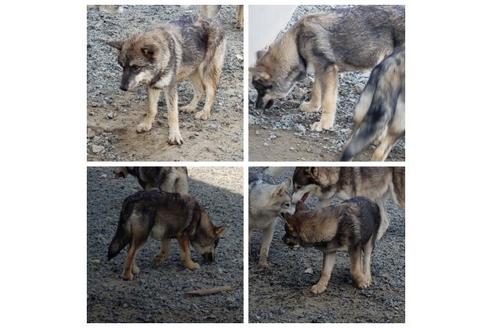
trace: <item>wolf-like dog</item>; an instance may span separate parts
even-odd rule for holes
[[[191,259],[190,245],[203,256],[205,261],[214,261],[216,248],[220,238],[224,232],[224,227],[215,227],[205,210],[190,196],[153,190],[151,191],[140,191],[126,198],[123,203],[116,233],[110,244],[108,251],[108,261],[116,256],[125,246],[129,244],[128,254],[124,266],[122,278],[126,280],[132,280],[139,270],[135,262],[136,255],[147,240],[149,236],[161,241],[161,248],[159,253],[154,259],[154,264],[160,264],[167,259],[170,254],[170,243],[172,238],[177,238],[180,247],[182,264],[188,269],[194,270],[199,268],[199,264]]]
[[[344,150],[341,159],[343,161],[349,161],[372,143],[375,142],[379,145],[374,152],[372,158],[373,161],[384,161],[387,157],[394,145],[405,134],[405,46],[398,49],[374,68],[357,104],[355,109],[354,122],[352,136]]]
[[[322,110],[321,120],[311,125],[312,130],[319,131],[332,128],[334,124],[338,84],[338,73],[346,71],[359,71],[371,69],[405,42],[405,12],[403,6],[356,6],[348,8],[340,8],[324,13],[305,16],[264,51],[257,52],[257,61],[252,73],[252,83],[258,93],[256,108],[270,108],[275,100],[286,97],[297,82],[305,78],[307,72],[313,70],[315,77],[310,101],[300,104],[300,110],[306,112],[314,112]]]
[[[266,182],[254,175],[249,178],[249,237],[251,239],[252,231],[259,230],[262,232],[262,239],[258,266],[263,267],[269,267],[268,256],[269,250],[273,237],[276,222],[279,215],[284,212],[293,213],[295,209],[294,205],[291,201],[291,180],[288,179],[278,185],[273,185]]]
[[[388,198],[392,198],[400,207],[405,208],[405,167],[296,167],[293,177],[294,189],[293,201],[296,202],[304,195],[308,193],[318,197],[323,205],[328,205],[331,199],[335,196],[346,199],[358,196],[365,197],[377,203],[381,211],[382,222],[377,238],[378,240],[383,236],[389,225],[389,219],[384,208],[384,203]]]
[[[321,276],[318,282],[310,288],[314,294],[320,294],[326,290],[335,263],[337,250],[348,249],[351,265],[350,271],[357,288],[368,288],[372,282],[371,269],[371,258],[381,221],[380,210],[377,204],[363,197],[357,197],[345,201],[340,205],[323,208],[313,211],[306,209],[301,202],[297,203],[294,215],[282,214],[285,221],[285,233],[283,240],[290,248],[299,245],[305,247],[314,247],[322,251],[324,256]]]
[[[158,189],[166,192],[184,194],[188,194],[189,189],[188,180],[188,172],[186,167],[119,167],[114,170],[115,176],[117,178],[121,177],[126,178],[128,174],[136,177],[141,187],[146,191],[153,189]]]
[[[151,129],[157,112],[158,102],[161,92],[164,92],[168,113],[169,135],[168,143],[173,144],[182,144],[183,140],[179,131],[177,83],[187,79],[191,80],[194,90],[194,95],[190,103],[180,109],[186,112],[195,112],[199,102],[205,93],[205,103],[203,109],[196,114],[196,118],[206,120],[210,117],[212,106],[214,102],[221,73],[226,49],[226,40],[222,29],[202,19],[194,21],[188,17],[179,18],[151,31],[135,35],[124,41],[112,41],[107,43],[119,50],[118,63],[123,68],[123,72],[120,89],[124,91],[134,90],[141,84],[147,85],[148,94],[148,111],[146,117],[137,127],[137,132],[145,132]]]

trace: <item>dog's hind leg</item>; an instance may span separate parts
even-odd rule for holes
[[[350,271],[355,283],[358,288],[367,288],[370,284],[365,275],[363,271],[362,265],[362,261],[361,257],[362,249],[360,245],[349,250],[351,265]]]
[[[321,80],[320,78],[316,76],[313,85],[312,89],[311,98],[309,102],[304,102],[301,104],[299,109],[304,112],[318,112],[321,106]]]
[[[265,268],[269,266],[268,259],[269,249],[273,238],[274,230],[276,222],[276,218],[274,221],[263,230],[262,245],[261,243],[260,253],[260,257],[258,265]]]
[[[200,100],[202,99],[204,91],[204,86],[201,79],[198,71],[197,71],[190,76],[193,87],[193,93],[194,91],[193,97],[189,104],[186,105],[180,108],[181,111],[191,113],[196,112],[197,107]]]
[[[215,50],[214,56],[212,58],[210,63],[202,63],[199,69],[202,82],[205,88],[205,101],[204,106],[202,110],[196,113],[195,117],[198,119],[207,120],[210,118],[212,107],[216,97],[216,94],[222,70],[225,55],[226,47],[226,41],[222,40]]]
[[[158,103],[161,90],[156,88],[148,87],[148,110],[146,115],[143,121],[137,126],[136,130],[138,133],[142,132],[146,132],[151,130],[153,122],[157,113]]]
[[[336,105],[338,89],[338,68],[334,65],[332,65],[327,68],[321,68],[316,70],[316,79],[320,78],[321,94],[321,103],[322,113],[320,121],[312,124],[311,130],[316,131],[322,131],[323,129],[327,130],[333,127],[335,120]]]
[[[385,161],[390,152],[395,144],[397,143],[400,138],[400,135],[398,135],[388,134],[381,142],[375,150],[372,156],[371,161]]]
[[[331,252],[324,254],[323,262],[323,266],[320,279],[319,279],[318,283],[314,285],[311,287],[311,291],[315,294],[319,294],[325,291],[329,282],[336,259],[336,252]]]
[[[170,249],[171,239],[169,239],[165,238],[161,240],[161,248],[159,254],[154,257],[154,264],[157,265],[161,264],[169,257],[170,253]]]
[[[363,272],[369,285],[372,283],[371,266],[371,259],[374,243],[374,236],[372,236],[369,240],[363,247],[363,254],[364,252],[363,261]]]
[[[144,233],[138,233],[132,232],[133,235],[128,252],[127,258],[126,258],[124,266],[124,270],[121,277],[125,280],[133,280],[134,274],[138,274],[140,270],[139,269],[135,262],[135,259],[138,252],[144,244],[147,239],[148,234]]]
[[[182,138],[179,130],[178,107],[178,100],[177,89],[175,84],[174,84],[166,88],[164,92],[165,96],[167,109],[168,113],[168,120],[169,132],[168,143],[172,145],[179,145],[183,143],[183,139]]]
[[[184,266],[189,269],[192,270],[198,269],[200,266],[199,264],[193,261],[191,257],[190,244],[189,238],[186,236],[181,236],[177,238],[180,248],[180,252],[181,260]]]

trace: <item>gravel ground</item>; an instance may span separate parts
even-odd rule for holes
[[[270,108],[266,110],[258,110],[254,108],[254,102],[257,94],[253,87],[249,90],[249,156],[252,161],[278,161],[307,160],[311,161],[324,160],[333,161],[339,159],[341,152],[351,133],[353,113],[356,104],[371,72],[346,72],[339,75],[339,89],[335,125],[332,131],[314,132],[310,130],[310,125],[320,119],[322,113],[303,113],[298,108],[303,101],[310,99],[313,76],[311,76],[295,86],[289,96],[277,102]],[[298,6],[285,30],[294,25],[299,19],[308,14],[317,13],[333,9],[333,6]],[[405,142],[403,137],[395,146],[388,157],[387,161],[405,161]],[[355,160],[370,160],[375,146],[358,156]]]
[[[126,253],[126,249],[110,262],[106,261],[107,248],[115,232],[122,202],[126,197],[139,189],[137,181],[132,177],[125,179],[113,179],[112,168],[102,168],[88,167],[87,246],[87,322],[243,322],[243,316],[243,181],[241,168],[189,168],[190,182],[190,191],[208,211],[215,225],[223,225],[227,228],[225,234],[218,246],[216,262],[204,265],[200,255],[193,250],[192,257],[202,266],[193,272],[184,268],[180,263],[178,247],[175,239],[172,244],[172,255],[164,264],[156,268],[151,263],[153,256],[159,252],[159,242],[150,238],[136,259],[141,270],[132,282],[125,281],[120,278]],[[202,297],[184,298],[184,293],[191,290],[231,284],[233,291]]]
[[[257,265],[261,234],[256,232],[251,239],[251,251],[249,259],[249,322],[393,322],[405,322],[405,212],[392,202],[387,202],[386,207],[390,220],[390,225],[385,235],[376,245],[372,264],[373,284],[367,289],[361,291],[352,285],[349,269],[349,259],[346,252],[338,252],[337,261],[327,291],[319,295],[313,295],[309,288],[319,280],[322,262],[322,253],[312,248],[300,248],[291,251],[281,240],[284,233],[282,225],[278,222],[269,255],[269,261],[271,265],[268,269],[260,269]],[[265,179],[271,183],[278,183],[293,173],[292,169],[277,179]],[[307,206],[316,206],[317,200],[310,197]],[[259,168],[254,168],[249,171],[259,172]]]
[[[188,161],[205,160],[223,160],[234,161],[242,159],[243,85],[243,32],[235,28],[235,6],[223,6],[214,20],[220,22],[226,32],[227,44],[227,51],[222,75],[211,119],[207,121],[196,120],[192,113],[179,113],[181,135],[185,143],[180,146],[171,146],[167,144],[168,131],[165,106],[163,95],[159,105],[159,110],[152,130],[146,133],[137,134],[135,129],[146,113],[146,91],[143,86],[135,92],[124,92],[119,89],[121,70],[116,61],[117,51],[99,40],[117,40],[124,39],[135,33],[145,31],[164,22],[186,15],[196,16],[197,6],[122,6],[122,12],[109,13],[90,7],[87,14],[88,37],[87,52],[87,111],[87,155],[89,161],[165,161],[184,160]],[[190,82],[186,81],[178,85],[179,105],[187,104],[193,96]]]

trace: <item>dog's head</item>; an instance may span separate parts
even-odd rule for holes
[[[215,260],[215,254],[220,238],[224,235],[225,228],[221,226],[215,227],[212,222],[206,211],[200,208],[196,208],[193,215],[194,216],[193,220],[197,221],[195,230],[190,233],[190,240],[191,244],[196,251],[201,254],[206,262],[211,262]]]
[[[340,167],[296,167],[293,177],[294,191],[298,191],[305,186],[312,185],[317,185],[324,188],[334,185],[338,182],[339,179]]]
[[[305,78],[306,74],[304,66],[296,62],[292,64],[290,58],[286,58],[285,54],[279,53],[278,47],[274,47],[264,51],[257,52],[257,61],[252,73],[252,83],[258,94],[255,106],[258,109],[265,109],[269,108],[273,105],[275,100],[286,97],[292,89],[297,81],[300,81]]]
[[[270,206],[279,214],[287,213],[292,214],[295,212],[295,204],[292,203],[291,188],[292,183],[290,179],[285,179],[282,183],[275,187],[272,191],[270,200],[271,202]]]
[[[119,50],[118,60],[118,64],[122,67],[123,71],[120,87],[122,91],[130,91],[135,90],[140,84],[147,85],[154,83],[153,79],[157,76],[167,64],[169,57],[169,51],[166,47],[162,47],[163,40],[159,38],[157,34],[139,34],[133,36],[127,40],[123,41],[111,41],[106,43]]]

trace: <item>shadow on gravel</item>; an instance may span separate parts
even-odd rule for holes
[[[373,284],[368,288],[363,290],[353,287],[349,269],[349,260],[347,252],[338,252],[337,259],[327,291],[319,295],[313,295],[309,288],[319,280],[322,263],[322,253],[312,248],[301,248],[292,251],[280,240],[284,234],[283,225],[278,221],[269,255],[270,268],[261,269],[257,266],[259,250],[261,242],[261,234],[257,232],[252,234],[249,261],[249,322],[301,322],[305,323],[316,322],[343,323],[364,322],[405,322],[405,212],[392,202],[386,202],[386,209],[391,222],[385,235],[376,245],[372,259]],[[283,176],[276,179],[266,178],[270,183],[277,183],[292,175],[293,170],[289,170]],[[307,205],[311,207],[318,203],[311,197]],[[253,172],[259,172],[258,168],[253,168]]]
[[[162,265],[156,268],[152,263],[152,259],[159,249],[159,242],[150,238],[136,258],[141,271],[132,282],[124,281],[120,278],[126,256],[126,249],[110,262],[106,260],[107,248],[115,232],[122,202],[126,197],[139,189],[137,181],[132,177],[125,179],[113,179],[112,168],[101,168],[89,167],[87,174],[87,320],[91,323],[98,322],[243,322],[243,215],[242,172],[241,168],[190,168],[190,194],[197,198],[201,205],[205,207],[216,225],[224,225],[227,231],[218,246],[216,263],[204,264],[200,255],[192,250],[192,258],[202,266],[192,273],[180,264],[177,242],[173,240],[171,257]],[[184,293],[192,290],[231,284],[233,291],[203,297],[185,298]]]

